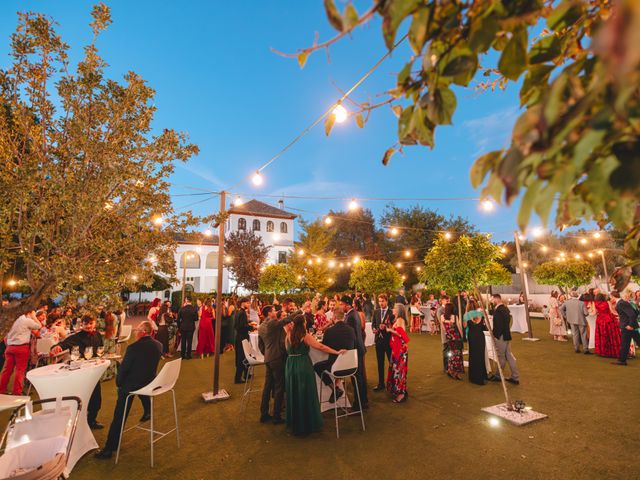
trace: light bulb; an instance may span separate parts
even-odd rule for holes
[[[326,218],[325,216],[324,223],[327,225],[331,225],[333,221],[331,217],[329,216],[327,216]]]
[[[206,229],[204,232],[204,236],[209,237],[210,237],[214,234],[213,233],[210,229]]]
[[[541,227],[535,227],[532,231],[532,236],[535,238],[539,238],[544,235],[544,229]]]
[[[589,252],[591,253],[588,253],[588,257],[591,258],[593,258],[593,253]]]
[[[234,202],[234,205],[237,207],[241,206],[243,203],[243,201],[241,197],[237,197]]]
[[[505,248],[504,246],[500,248],[501,253],[506,254],[507,252],[506,246]]]
[[[564,258],[566,255],[566,253],[564,252],[560,252],[560,257]]]
[[[600,239],[601,237],[601,233],[599,232],[595,232],[593,235],[594,238],[596,239]]]
[[[586,238],[582,238],[581,237],[580,242],[582,245],[586,245],[587,244],[587,240]]]
[[[313,266],[313,260],[311,259],[310,258],[307,262],[307,264],[311,266],[312,264]]]
[[[339,265],[339,268],[344,268],[344,263],[341,262]]]
[[[320,264],[322,263],[322,259],[323,258],[319,257],[317,258],[316,259],[316,264]]]
[[[297,278],[298,281],[302,280],[302,276],[300,275],[298,275]]]
[[[353,259],[353,264],[355,264],[359,262],[360,261],[360,257],[359,256],[355,256]]]
[[[304,250],[303,249],[299,249],[298,251],[298,255],[301,256],[305,255],[304,254]]]
[[[136,275],[132,275],[131,279],[134,281],[137,281],[138,280],[138,276]]]
[[[526,240],[526,236],[524,234],[520,233],[519,235],[518,233],[518,238],[521,242],[522,241]]]
[[[399,261],[397,264],[396,262],[396,268],[400,269],[401,267],[402,269],[402,265]]]
[[[543,252],[547,252],[548,251],[548,247],[543,245],[541,248],[542,253]]]
[[[334,280],[332,278],[328,278],[328,283],[333,283]]]
[[[281,237],[279,233],[274,233],[273,236],[273,240],[275,241],[279,241]]]
[[[452,237],[451,233],[450,232],[446,232],[444,235],[444,237],[446,240],[450,240]]]
[[[263,178],[260,172],[258,171],[256,171],[252,178],[252,181],[255,186],[259,186],[262,185],[263,181]]]
[[[262,266],[260,269],[261,272],[264,272],[266,269],[266,267]]]
[[[486,212],[490,212],[494,210],[495,206],[494,202],[488,199],[484,199],[486,200],[481,201],[481,206],[482,210]]]
[[[163,216],[157,216],[153,218],[153,223],[158,226],[162,225],[163,221],[164,221],[162,217]]]
[[[347,262],[347,267],[351,267],[352,265],[352,263],[351,262]]]
[[[416,269],[416,271],[420,272],[422,269],[420,266],[417,266]]]
[[[348,116],[348,112],[344,106],[340,104],[339,104],[333,109],[332,114],[334,115],[336,123],[342,123],[347,120]]]
[[[411,256],[411,251],[409,250],[405,250],[404,252],[404,256],[408,258]]]
[[[527,262],[523,262],[523,268],[528,268],[528,264]]]
[[[230,256],[225,256],[225,261],[226,263],[230,263],[232,261],[232,257]]]
[[[357,210],[359,206],[356,200],[354,199],[352,199],[349,204],[348,207],[350,211],[352,211]]]
[[[603,253],[603,250],[598,250],[597,253],[601,255],[603,255],[604,251]]]
[[[499,426],[500,425],[500,421],[495,417],[490,417],[489,420],[489,425],[494,428]]]
[[[390,234],[393,236],[394,236],[398,235],[399,231],[398,228],[394,227],[393,226],[390,230]]]
[[[403,281],[406,280],[406,275],[402,275],[401,278]]]
[[[8,285],[11,287],[13,287],[17,285],[17,281],[14,279],[12,279],[8,281]]]
[[[577,259],[581,259],[581,255],[580,254],[576,254],[573,256]]]
[[[336,266],[336,262],[334,260],[330,260],[328,263],[329,268],[334,268]]]

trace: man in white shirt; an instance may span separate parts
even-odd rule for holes
[[[330,299],[328,305],[328,309],[325,314],[326,318],[327,318],[328,324],[333,324],[335,321],[335,316],[336,302],[334,299]]]
[[[8,334],[6,339],[5,362],[0,378],[0,394],[7,393],[7,388],[9,380],[15,368],[15,373],[13,387],[12,391],[13,395],[22,395],[23,387],[23,383],[27,368],[30,354],[30,343],[32,331],[39,331],[46,317],[45,311],[41,310],[36,313],[33,311],[21,316],[15,321]]]

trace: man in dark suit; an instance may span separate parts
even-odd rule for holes
[[[381,391],[385,390],[385,356],[388,362],[390,358],[391,352],[390,340],[391,334],[387,329],[393,325],[394,319],[392,311],[388,306],[388,299],[385,293],[378,296],[378,303],[380,308],[376,309],[373,314],[372,326],[375,342],[375,346],[378,370],[378,384],[374,387],[374,391]]]
[[[181,358],[188,360],[192,358],[192,345],[194,333],[198,319],[198,312],[196,307],[191,303],[191,299],[187,297],[182,308],[178,312],[177,322],[181,337]]]
[[[239,384],[244,382],[245,378],[248,373],[248,369],[245,363],[245,356],[242,344],[242,340],[249,340],[249,333],[254,329],[249,322],[247,312],[250,302],[249,298],[241,298],[238,303],[239,308],[236,315],[235,324],[236,337],[235,340],[235,361],[236,367],[234,383]]]
[[[324,331],[323,344],[327,345],[335,350],[351,350],[356,348],[356,338],[355,333],[349,325],[345,324],[342,319],[336,318],[333,326]],[[331,379],[327,376],[321,373],[325,371],[330,371],[337,358],[337,355],[329,355],[329,359],[314,364],[314,370],[320,377],[325,384],[330,386],[332,384]],[[344,391],[340,388],[336,387],[336,394],[337,398],[334,399],[333,392],[328,402],[332,403],[343,395]]]
[[[283,424],[282,413],[282,408],[285,390],[285,369],[286,357],[284,325],[291,322],[292,317],[287,317],[280,320],[276,319],[276,311],[273,306],[269,305],[262,308],[263,320],[259,328],[259,334],[264,344],[264,355],[266,367],[265,380],[262,396],[260,421],[264,423],[271,421],[275,424]],[[269,406],[272,393],[274,398],[273,417],[269,413]]]
[[[620,355],[618,361],[612,363],[616,365],[627,365],[627,359],[629,352],[632,339],[640,346],[640,334],[637,329],[639,328],[638,318],[638,314],[629,301],[629,292],[625,293],[622,300],[618,291],[612,291],[610,296],[616,300],[616,311],[618,312],[621,331],[621,346]]]
[[[508,382],[519,385],[519,372],[517,366],[516,360],[511,351],[510,345],[512,338],[510,330],[510,325],[511,315],[509,310],[503,302],[500,294],[494,294],[492,298],[492,302],[495,306],[493,317],[493,328],[492,330],[495,342],[496,352],[500,365],[503,371],[508,361],[511,372],[511,377],[507,379]],[[495,375],[490,379],[496,381],[500,381],[500,377]]]
[[[118,393],[113,419],[110,427],[105,447],[94,456],[99,459],[108,459],[112,457],[112,453],[117,450],[123,419],[128,417],[132,402],[129,402],[125,412],[125,401],[130,392],[137,390],[147,385],[155,378],[157,366],[162,355],[162,347],[161,343],[151,338],[152,328],[150,321],[143,321],[138,326],[136,330],[137,341],[130,345],[127,349],[123,360],[117,373],[116,382]]]
[[[356,342],[356,348],[358,351],[358,366],[357,379],[359,387],[360,397],[362,404],[362,408],[367,409],[368,405],[367,387],[365,382],[364,367],[364,357],[366,353],[366,349],[364,341],[360,316],[357,311],[353,308],[351,296],[343,296],[341,299],[341,304],[344,314],[344,322],[354,330]],[[361,406],[354,404],[354,409],[358,410]]]

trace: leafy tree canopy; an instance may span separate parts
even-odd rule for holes
[[[238,231],[230,233],[225,242],[226,253],[232,258],[227,267],[233,277],[239,285],[250,291],[257,291],[259,286],[258,282],[260,275],[260,271],[267,259],[269,248],[264,245],[261,238],[251,231]]]
[[[268,293],[277,294],[286,292],[296,287],[297,283],[295,275],[290,265],[286,264],[275,264],[266,266],[260,275],[259,282],[259,291],[263,293]]]
[[[402,286],[402,279],[400,274],[393,265],[388,262],[380,260],[360,260],[353,268],[350,277],[349,285],[356,290],[373,294],[396,291]]]
[[[303,220],[299,222],[301,229],[300,240],[295,243],[295,250],[290,256],[288,261],[294,272],[296,280],[302,288],[307,288],[313,291],[325,291],[333,283],[335,272],[330,268],[325,260],[329,257],[333,257],[334,253],[330,248],[332,234],[331,230],[326,228],[321,221],[309,222]]]
[[[479,279],[478,284],[484,286],[512,285],[512,274],[502,265],[494,260],[489,263],[482,277]]]
[[[560,287],[571,288],[586,285],[590,283],[595,274],[595,268],[588,262],[583,260],[569,259],[568,260],[559,262],[551,261],[543,263],[536,268],[533,272],[533,277],[539,284],[554,285]]]

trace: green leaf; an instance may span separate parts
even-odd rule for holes
[[[552,65],[532,65],[526,74],[520,92],[520,106],[531,106],[537,103],[541,98],[542,93],[548,88],[548,78],[555,67]]]
[[[476,18],[472,20],[469,35],[469,47],[474,51],[478,53],[482,53],[486,52],[494,41],[500,28],[498,21],[495,17],[490,15],[491,16]]]
[[[408,62],[399,73],[397,79],[397,83],[398,87],[403,88],[405,87],[410,79],[411,68],[412,66],[412,62]]]
[[[335,115],[331,114],[330,115],[326,117],[324,125],[325,127],[325,133],[328,137],[335,123]]]
[[[566,27],[575,23],[581,16],[584,10],[583,2],[579,0],[564,0],[551,12],[547,18],[547,26],[554,31],[559,31]]]
[[[411,123],[414,129],[414,137],[417,137],[417,140],[420,145],[427,146],[433,148],[434,144],[434,131],[435,125],[429,119],[424,109],[417,106],[415,106]]]
[[[517,222],[518,225],[521,230],[525,229],[529,221],[534,204],[537,200],[537,196],[542,184],[541,180],[536,179],[528,185],[527,185],[525,194],[523,196],[518,213]]]
[[[359,16],[355,8],[351,2],[346,7],[344,12],[344,16],[345,30],[349,30],[353,28],[358,24],[359,20]]]
[[[507,78],[514,81],[518,79],[521,74],[527,67],[527,33],[525,29],[519,29],[513,33],[501,55],[498,65],[499,71]]]
[[[453,77],[467,73],[475,69],[477,65],[477,60],[475,56],[470,54],[466,54],[455,57],[447,63],[442,72],[442,75],[446,77]]]
[[[355,117],[356,123],[359,128],[363,128],[364,126],[364,121],[362,115],[363,114],[357,113]]]
[[[548,183],[545,187],[539,190],[537,196],[535,206],[535,210],[537,214],[540,218],[542,223],[545,224],[548,222],[549,215],[553,206],[555,198],[555,191]]]
[[[402,110],[398,123],[398,137],[401,144],[406,145],[414,145],[416,142],[412,135],[413,125],[412,119],[414,107],[413,106],[409,106]]]
[[[305,65],[308,58],[308,52],[301,52],[297,57],[298,62],[301,69],[304,68]]]
[[[532,46],[529,55],[529,64],[537,64],[555,60],[561,53],[561,43],[558,37],[551,35],[541,39]]]
[[[568,80],[567,75],[563,72],[552,83],[548,98],[544,106],[544,113],[546,121],[549,125],[553,125],[558,120],[564,105],[564,95]]]
[[[415,54],[419,55],[421,52],[427,39],[427,33],[429,17],[433,7],[432,5],[422,8],[413,14],[413,19],[409,31],[409,42]]]
[[[390,148],[385,151],[382,161],[383,166],[387,166],[391,158],[396,151],[394,148]]]
[[[487,173],[491,170],[495,169],[503,153],[503,150],[498,150],[487,153],[475,160],[470,171],[470,179],[473,188],[478,188],[483,181]]]
[[[429,92],[422,97],[427,99],[426,104],[427,114],[431,122],[435,124],[444,125],[451,124],[452,117],[457,105],[457,100],[455,95],[452,90],[447,87],[436,89],[432,96]]]
[[[337,30],[341,32],[344,30],[344,23],[339,11],[336,6],[334,0],[324,0],[324,4],[326,13],[330,24]]]
[[[384,2],[381,14],[383,18],[383,23],[382,25],[384,37],[387,48],[391,49],[393,47],[397,30],[400,25],[405,18],[410,15],[421,5],[422,1],[420,0],[393,0]]]

